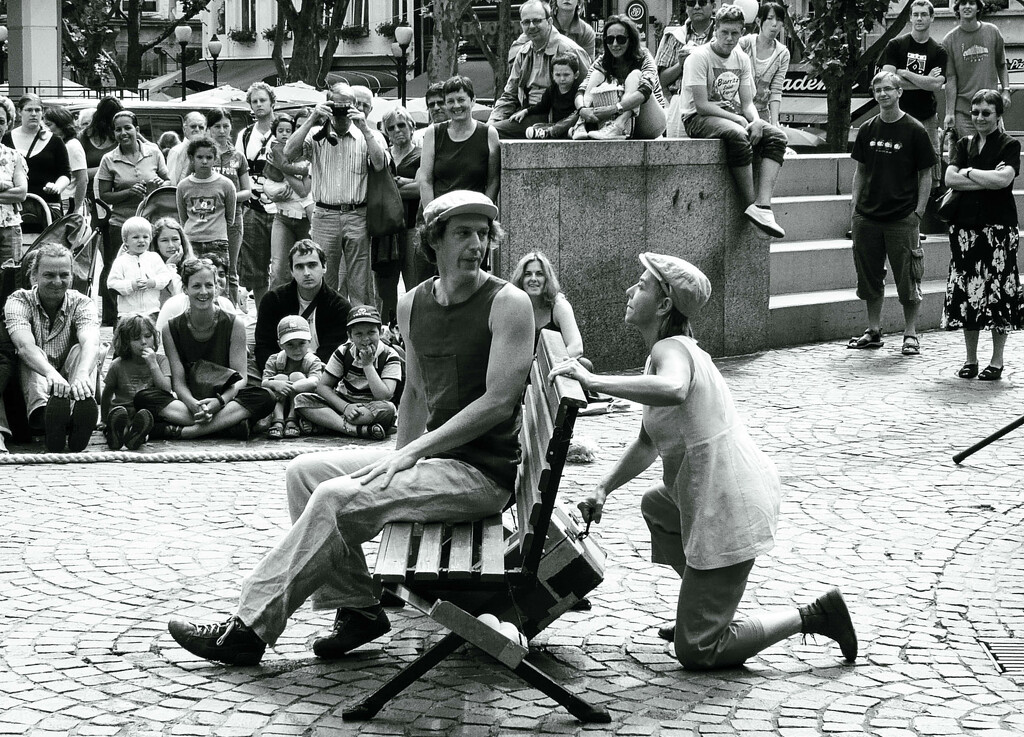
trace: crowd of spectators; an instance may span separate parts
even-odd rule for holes
[[[81,447],[85,427],[96,414],[111,447],[139,447],[149,436],[190,437],[226,431],[242,437],[259,428],[275,438],[330,431],[381,439],[392,428],[402,390],[402,337],[397,327],[398,297],[437,273],[419,242],[418,230],[431,203],[452,191],[473,191],[497,202],[500,185],[500,139],[653,139],[667,134],[722,139],[746,219],[773,237],[785,236],[771,209],[774,184],[784,162],[786,135],[777,127],[789,52],[779,40],[787,7],[772,0],[761,4],[752,34],[740,8],[707,0],[687,0],[685,23],[666,28],[656,53],[647,50],[633,21],[617,14],[606,18],[598,34],[582,19],[580,0],[526,0],[518,10],[522,34],[511,46],[507,82],[484,123],[476,118],[473,80],[460,74],[429,86],[425,98],[430,123],[420,131],[404,106],[391,107],[377,127],[369,122],[374,102],[370,89],[338,83],[325,92],[325,101],[294,116],[277,111],[274,89],[262,81],[252,84],[245,95],[254,122],[237,132],[226,109],[185,115],[182,141],[175,136],[154,143],[141,136],[135,115],[110,97],[78,118],[27,93],[14,105],[0,98],[0,259],[19,263],[23,253],[18,203],[29,193],[40,196],[57,216],[90,205],[101,210],[100,314],[73,287],[74,263],[66,251],[38,249],[24,289],[7,303],[0,385],[20,373],[29,426],[45,435],[48,450]],[[1005,190],[1018,166],[998,124],[1007,103],[1005,61],[998,29],[978,20],[979,0],[957,0],[958,27],[939,45],[928,36],[934,9],[928,0],[913,0],[911,32],[892,41],[880,59],[884,74],[873,87],[883,112],[858,137],[853,232],[860,294],[868,302],[869,328],[850,347],[879,346],[880,275],[887,257],[900,277],[900,296],[908,316],[903,353],[916,354],[917,234],[925,178],[907,175],[928,166],[937,179],[938,119],[934,92],[947,85],[945,126],[976,134],[959,145],[946,178],[975,205],[950,228],[955,249],[944,323],[966,329],[968,360],[960,375],[977,375],[977,331],[993,329],[994,355],[982,378],[999,378],[1006,331],[1021,321],[1016,303],[989,309],[967,295],[981,248],[985,263],[1016,264],[1016,214]],[[512,280],[531,297],[536,325],[562,331],[573,358],[584,360],[581,334],[549,260],[538,251],[523,257]],[[366,210],[370,178],[380,172],[394,178],[405,211],[402,227],[388,235],[371,237]],[[114,370],[102,408],[89,409],[102,382],[84,379],[107,359],[92,338],[99,325],[117,326]],[[900,162],[878,159],[877,137],[897,123],[906,141],[928,140],[927,152],[915,143],[900,144]],[[177,206],[171,217],[136,217],[149,194],[173,186]],[[226,370],[220,385],[209,387],[195,366]],[[1000,295],[1016,278],[1015,266],[999,270]],[[981,66],[967,45],[991,47]],[[255,322],[254,340],[246,342],[246,321]],[[9,425],[0,414],[0,444]]]

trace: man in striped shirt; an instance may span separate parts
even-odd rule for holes
[[[385,152],[387,145],[382,135],[368,125],[365,115],[355,104],[356,100],[351,87],[343,82],[331,86],[329,102],[318,103],[313,113],[289,139],[284,150],[285,157],[292,158],[300,155],[311,162],[311,190],[315,203],[310,235],[312,240],[322,246],[327,255],[325,282],[355,305],[374,304],[374,289],[370,261],[370,242],[366,228],[366,193],[369,168],[379,171],[386,165]],[[329,120],[330,128],[311,135],[314,127],[321,128]]]

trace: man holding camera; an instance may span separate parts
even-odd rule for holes
[[[319,104],[285,145],[284,154],[288,159],[300,155],[311,162],[311,190],[315,203],[310,238],[325,249],[327,259],[325,282],[355,305],[374,304],[374,291],[371,267],[370,241],[366,230],[366,194],[369,169],[379,171],[386,165],[385,152],[387,145],[382,135],[368,125],[365,115],[355,104],[355,96],[347,83],[337,83],[331,87],[328,101]],[[310,134],[317,125],[320,130]]]

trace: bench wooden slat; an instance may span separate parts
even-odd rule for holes
[[[580,384],[575,380],[560,376],[556,378],[552,387],[553,391],[544,392],[549,405],[551,416],[557,418],[559,414],[559,407],[563,405],[580,409],[586,407],[587,401]],[[537,354],[536,362],[542,376],[546,378],[553,366],[568,357],[561,335],[556,332],[545,329],[541,331]]]
[[[529,411],[532,405],[534,421],[534,432],[527,442],[535,446],[539,457],[547,460],[551,441],[554,434],[555,421],[556,415],[551,415],[550,406],[546,401],[536,402],[525,404],[525,410]],[[537,382],[547,381],[540,373],[537,362],[535,362],[531,370],[531,382],[532,386],[538,386]]]
[[[414,580],[437,580],[440,576],[444,523],[436,522],[424,524],[415,565]]]
[[[519,527],[520,549],[525,551],[533,535],[533,525],[536,515],[535,509],[543,502],[540,491],[545,453],[539,451],[536,430],[536,413],[538,404],[544,405],[544,399],[538,399],[533,384],[527,387],[520,440],[523,446],[522,460],[517,478],[516,511]]]
[[[473,539],[474,523],[461,523],[451,527],[451,542],[449,554],[448,579],[464,579],[472,577],[473,555]]]
[[[383,582],[398,582],[405,581],[413,530],[413,522],[396,522],[385,526],[383,538],[379,547],[375,569],[376,576]]]
[[[504,579],[505,570],[504,561],[504,538],[502,520],[500,515],[494,515],[482,520],[481,531],[481,542],[479,550],[480,577],[481,581],[500,581]]]

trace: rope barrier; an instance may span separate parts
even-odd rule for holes
[[[143,453],[127,451],[112,451],[69,453],[54,453],[0,454],[0,465],[80,464],[93,463],[168,463],[225,462],[290,460],[304,453],[338,449],[320,446],[298,448],[257,450],[195,450]]]

